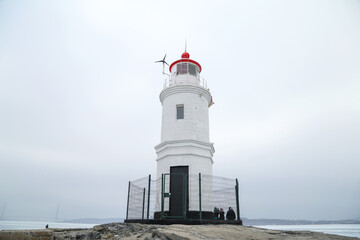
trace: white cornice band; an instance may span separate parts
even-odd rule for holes
[[[157,158],[156,161],[159,161],[169,156],[192,156],[201,157],[207,159],[211,162],[212,165],[213,163],[213,159],[202,155],[196,154],[187,154],[189,153],[185,154],[185,153],[183,154],[168,154],[168,155]]]
[[[207,142],[209,143],[196,140],[190,139],[187,139],[183,140],[179,140],[165,141],[159,144],[154,147],[157,153],[165,149],[165,148],[174,147],[188,147],[186,146],[192,147],[196,147],[205,149],[210,150],[212,155],[215,151],[214,146],[213,148],[213,143]]]
[[[161,92],[159,97],[162,104],[165,98],[171,95],[181,93],[190,93],[199,94],[200,97],[204,97],[207,100],[208,104],[209,105],[210,105],[212,101],[212,97],[209,91],[209,90],[199,86],[193,85],[175,85],[177,86],[172,86],[165,89]]]

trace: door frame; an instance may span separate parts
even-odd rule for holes
[[[184,173],[167,173],[163,174],[163,189],[165,189],[166,179],[166,175],[169,175],[169,183],[167,184],[170,184],[171,179],[171,175],[181,175],[182,177],[183,184],[182,195],[183,196],[182,201],[182,214],[177,216],[169,216],[163,215],[163,218],[171,218],[186,219],[187,214],[187,210],[188,192],[188,174]],[[164,203],[164,199],[165,197],[169,197],[170,198],[169,200],[171,201],[171,190],[169,185],[169,190],[170,192],[168,193],[163,192],[162,201]],[[171,211],[170,206],[171,206],[169,201],[169,212]],[[163,207],[165,205],[163,204],[162,204]],[[161,210],[164,212],[164,209]]]

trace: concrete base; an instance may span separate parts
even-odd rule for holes
[[[200,219],[200,212],[198,211],[189,211],[188,210],[186,219]],[[210,219],[208,220],[214,219],[214,213],[212,212],[206,211],[202,211],[202,219]],[[160,220],[161,216],[161,212],[155,212],[154,215],[154,219],[156,220]],[[171,218],[171,216],[169,211],[165,211],[164,214],[166,218],[167,216],[170,220]],[[178,219],[180,217],[174,217]]]
[[[199,220],[201,219],[161,219],[163,220],[157,219],[148,219],[150,220],[142,219],[133,219],[129,220],[126,220],[123,222],[127,223],[131,223],[152,224],[156,224],[165,225],[178,224],[191,225],[212,224],[216,225],[221,224],[242,225],[242,220],[232,220],[234,221],[226,220],[221,220],[205,219]]]

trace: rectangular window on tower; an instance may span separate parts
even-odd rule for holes
[[[184,105],[178,105],[176,106],[177,110],[177,119],[184,119]]]

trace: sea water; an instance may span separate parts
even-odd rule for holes
[[[49,228],[91,228],[96,225],[100,225],[98,224],[89,224],[75,223],[55,222],[40,222],[20,221],[0,221],[0,230],[21,230],[40,229],[44,229],[47,224]]]
[[[301,231],[303,230],[308,231],[321,232],[329,234],[334,234],[343,236],[356,237],[360,238],[360,224],[317,224],[315,225],[268,225],[254,226],[256,227],[269,229],[276,230],[280,230]]]

